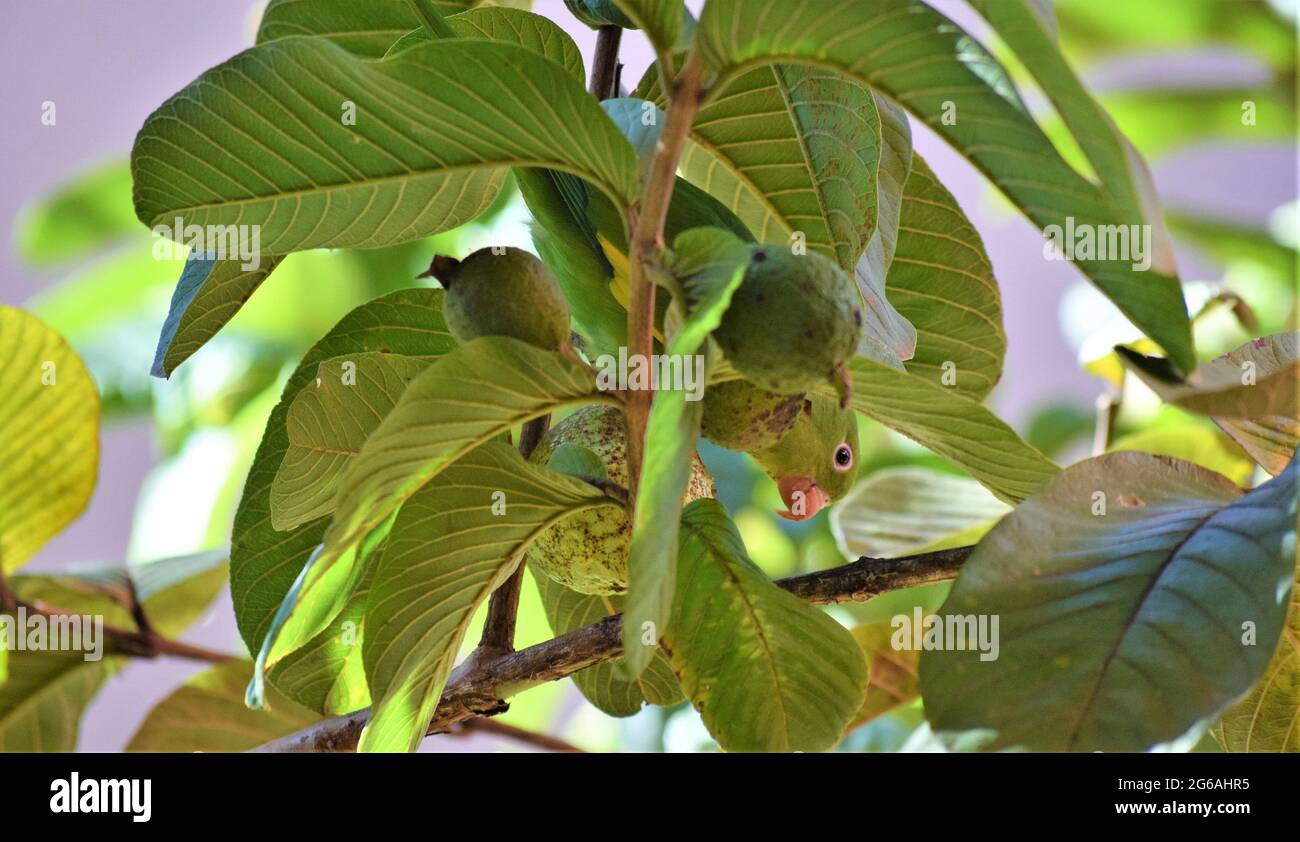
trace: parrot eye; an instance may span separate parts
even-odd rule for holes
[[[836,449],[834,455],[834,468],[838,471],[845,471],[852,467],[854,460],[854,455],[851,447],[846,443],[841,443]]]

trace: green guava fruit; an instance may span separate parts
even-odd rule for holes
[[[614,506],[605,506],[582,511],[548,527],[529,547],[525,557],[533,568],[572,590],[591,595],[612,595],[626,592],[628,578],[628,552],[632,535],[631,519],[624,509]],[[627,488],[629,480],[626,458],[626,440],[623,414],[617,408],[603,405],[586,407],[575,412],[551,429],[531,454],[530,461],[546,465],[552,454],[563,444],[570,443],[590,450],[600,459],[611,482]],[[697,456],[692,457],[691,474],[683,504],[700,498],[713,496],[713,480]]]
[[[814,252],[798,255],[779,245],[751,245],[749,266],[714,336],[726,356],[743,378],[768,391],[783,395],[803,394],[824,383],[843,381],[842,364],[854,355],[862,330],[861,300],[853,279],[831,260]]]
[[[567,343],[570,335],[570,313],[560,286],[548,267],[531,253],[508,246],[499,255],[487,248],[478,250],[461,261],[444,256],[435,257],[427,274],[437,278],[446,291],[443,302],[443,317],[450,331],[458,342],[464,343],[483,336],[510,336],[549,350],[558,349]]]
[[[730,380],[708,387],[703,400],[701,432],[704,438],[722,447],[735,451],[752,452],[773,446],[791,429],[804,405],[804,395],[783,395],[765,390],[745,380]]]

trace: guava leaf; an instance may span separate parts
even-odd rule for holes
[[[271,487],[271,524],[282,532],[331,514],[340,477],[349,461],[360,451],[366,439],[397,402],[408,383],[429,366],[430,360],[377,352],[331,358],[320,363],[315,381],[296,395],[285,418],[289,444]]]
[[[192,676],[151,710],[126,747],[129,752],[241,752],[293,733],[320,721],[321,716],[272,691],[272,703],[268,709],[252,710],[244,705],[244,689],[251,677],[253,666],[248,660],[232,660]]]
[[[420,744],[476,609],[520,565],[522,553],[540,532],[568,516],[590,508],[619,505],[597,489],[553,471],[527,463],[510,445],[491,441],[462,458],[404,502],[375,571],[367,612],[363,656],[375,710],[358,747],[363,751],[413,751]]]
[[[918,698],[920,693],[919,672],[919,652],[912,649],[898,650],[891,643],[896,630],[890,620],[881,620],[853,627],[851,634],[861,648],[868,664],[870,676],[863,703],[849,727],[851,730]]]
[[[59,187],[54,193],[23,210],[14,223],[14,238],[19,256],[33,266],[49,266],[74,260],[90,254],[127,237],[139,234],[139,227],[129,201],[131,174],[126,162],[114,162],[78,175]]]
[[[680,566],[672,618],[664,639],[684,691],[721,747],[730,751],[822,751],[836,744],[862,705],[868,673],[863,653],[849,632],[822,611],[777,587],[748,559],[738,533],[720,503],[709,499],[694,501],[682,514]]]
[[[351,459],[340,480],[334,518],[326,534],[321,553],[305,577],[273,645],[264,645],[268,667],[315,636],[342,608],[357,577],[352,569],[358,545],[426,483],[478,446],[510,430],[512,426],[563,408],[614,399],[598,390],[592,369],[559,353],[545,351],[508,337],[481,337],[445,355],[409,383],[397,404],[367,439],[360,453]]]
[[[928,719],[936,732],[975,732],[987,749],[1016,747],[1052,751],[1144,751],[1158,746],[1179,747],[1191,742],[1263,675],[1282,631],[1295,570],[1298,474],[1295,463],[1279,477],[1245,494],[1227,479],[1189,463],[1137,453],[1115,453],[1077,463],[1047,483],[993,529],[970,556],[939,613],[950,629],[954,619],[1000,618],[996,653],[958,649],[950,637],[944,650],[928,647],[921,657],[922,690]]]
[[[468,222],[492,203],[504,167],[541,165],[582,176],[621,207],[631,206],[639,192],[632,149],[598,106],[564,68],[520,45],[472,39],[446,40],[414,47],[382,62],[366,61],[325,40],[286,38],[253,47],[203,75],[194,84],[162,105],[143,125],[132,152],[137,217],[146,223],[248,227],[259,231],[261,252],[271,255],[318,247],[370,248],[418,239]],[[354,122],[347,119],[348,103],[358,104]]]
[[[1215,729],[1215,737],[1226,751],[1248,751],[1300,752],[1300,563],[1298,563],[1286,623],[1277,648],[1262,677],[1248,696],[1227,710]]]
[[[414,357],[433,358],[456,347],[441,317],[442,290],[412,289],[392,293],[367,303],[350,312],[306,353],[288,381],[278,405],[273,409],[251,466],[234,522],[231,552],[231,589],[239,630],[250,651],[259,651],[276,610],[315,547],[323,540],[327,523],[321,520],[285,533],[275,530],[270,519],[271,484],[289,446],[286,422],[289,407],[300,392],[314,381],[320,362],[333,357],[382,351]]]
[[[917,466],[903,466],[877,471],[860,481],[831,508],[830,527],[845,558],[869,557],[884,558],[907,556],[931,548],[945,538],[981,527],[987,529],[1011,509],[971,478],[945,474]]]
[[[709,71],[718,75],[718,92],[762,62],[778,65],[804,63],[838,71],[893,99],[928,124],[980,169],[1038,226],[1066,225],[1067,219],[1097,229],[1118,224],[1141,224],[1141,219],[1129,219],[1124,205],[1070,167],[1060,156],[1024,106],[1006,72],[967,32],[919,0],[862,0],[852,3],[822,0],[716,0],[705,7],[697,28],[697,43]],[[1173,268],[1157,266],[1140,273],[1125,261],[1079,260],[1078,267],[1140,328],[1166,349],[1182,371],[1191,371],[1195,360],[1188,316]]]
[[[17,308],[0,305],[0,414],[0,524],[0,572],[12,572],[27,562],[37,551],[83,512],[94,488],[98,470],[100,400],[97,388],[80,358],[64,339],[35,317]]]
[[[849,366],[853,387],[851,405],[860,412],[916,441],[966,472],[1004,502],[1015,503],[1030,495],[1046,480],[1059,472],[1059,467],[1017,435],[1014,430],[980,403],[949,388],[911,374],[897,371],[861,356],[850,361]]]
[[[1001,377],[1006,348],[999,288],[979,233],[919,154],[914,156],[903,194],[899,237],[887,280],[887,292],[901,316],[914,326],[916,333],[915,351],[906,365],[909,372],[978,400],[987,396]]]
[[[574,684],[593,705],[610,716],[625,717],[638,713],[646,702],[660,706],[673,706],[683,699],[681,689],[663,651],[656,651],[646,669],[635,679],[627,679],[614,663],[600,663],[572,675]],[[551,630],[558,636],[600,621],[620,611],[623,598],[616,596],[602,597],[578,593],[533,570],[533,575]]]

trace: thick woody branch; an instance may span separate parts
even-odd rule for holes
[[[453,673],[428,728],[427,734],[445,733],[464,720],[501,713],[509,707],[505,700],[531,687],[568,677],[590,666],[619,657],[622,651],[621,614],[613,616],[524,650],[493,657],[479,650]],[[895,559],[863,558],[840,567],[779,580],[776,584],[797,596],[817,605],[864,600],[887,591],[953,579],[974,547],[962,547]],[[309,728],[256,749],[262,752],[317,752],[354,750],[370,715],[369,709],[323,721]]]

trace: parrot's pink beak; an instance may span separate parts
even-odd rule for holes
[[[778,509],[776,513],[787,520],[800,521],[809,519],[831,502],[830,496],[809,477],[803,476],[787,476],[778,479],[778,490],[787,507],[786,511]]]

